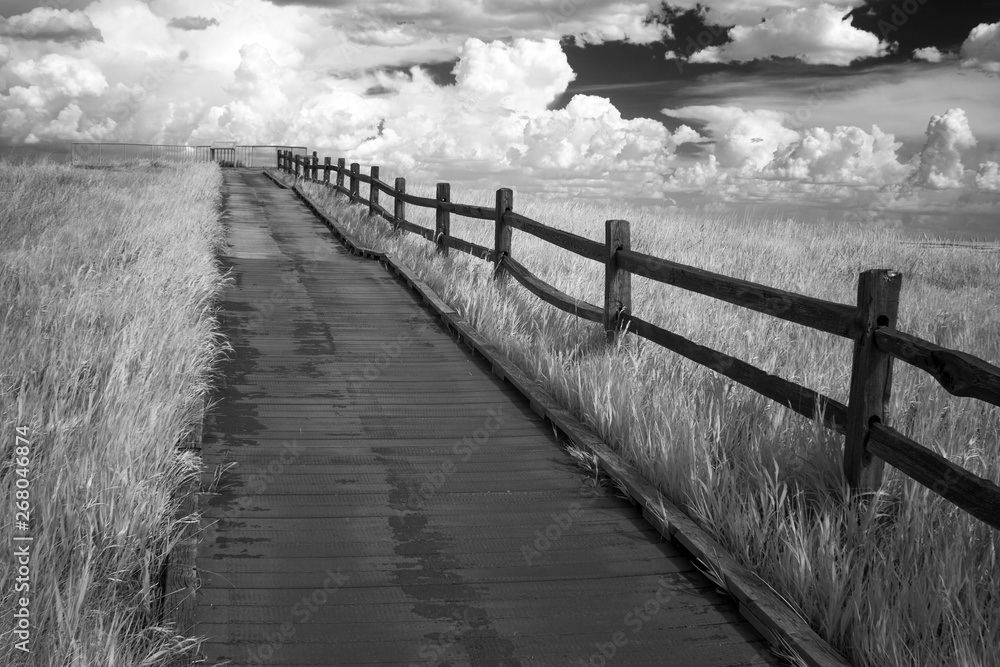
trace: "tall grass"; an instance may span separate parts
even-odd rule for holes
[[[417,235],[393,235],[389,225],[309,182],[304,187],[364,245],[396,254],[532,377],[634,463],[739,559],[785,597],[822,636],[857,665],[995,665],[1000,651],[1000,578],[995,577],[1000,534],[889,467],[882,491],[872,500],[851,498],[842,474],[843,438],[704,368],[647,342],[630,339],[608,348],[599,327],[549,307],[512,281],[497,286],[486,263],[455,251],[445,259]],[[641,251],[724,274],[846,304],[854,303],[858,272],[871,268],[890,268],[904,273],[899,329],[1000,363],[1000,252],[979,252],[953,247],[928,248],[907,244],[894,230],[780,221],[667,216],[653,208],[515,195],[515,210],[538,221],[595,239],[603,239],[605,219],[631,220],[633,246]],[[643,318],[847,403],[852,342],[633,276],[633,310]],[[1000,410],[981,402],[949,396],[925,373],[897,362],[889,424],[985,478],[1000,483]],[[515,230],[511,254],[547,282],[576,297],[603,304],[603,267]],[[493,223],[452,217],[452,235],[493,247]],[[454,189],[454,201],[492,207],[495,193]],[[408,206],[407,218],[433,228],[433,212]],[[407,184],[409,193],[433,197],[433,187]]]
[[[82,169],[48,163],[0,164],[0,334],[0,503],[4,538],[0,543],[0,663],[58,667],[85,665],[157,665],[191,648],[193,642],[158,624],[155,607],[161,566],[179,531],[175,490],[200,472],[200,459],[176,447],[202,417],[201,406],[221,344],[211,312],[222,282],[213,254],[224,238],[216,210],[221,179],[217,164],[131,163],[103,169]],[[11,639],[15,595],[10,538],[15,528],[12,460],[17,426],[29,426],[33,552],[30,586],[31,653],[24,656]]]

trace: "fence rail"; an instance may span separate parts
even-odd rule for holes
[[[546,225],[514,212],[512,190],[498,189],[494,209],[451,202],[449,183],[438,184],[437,198],[418,197],[405,193],[405,178],[396,178],[394,188],[378,179],[378,167],[371,167],[371,175],[362,174],[358,162],[347,166],[344,158],[319,164],[318,157],[278,151],[277,168],[296,176],[324,184],[356,202],[367,204],[371,215],[378,215],[398,229],[411,231],[436,244],[442,254],[453,248],[494,263],[496,280],[511,276],[538,298],[580,318],[603,323],[610,341],[631,332],[693,360],[845,436],[843,472],[854,492],[874,492],[881,487],[884,462],[889,464],[990,526],[1000,529],[1000,488],[887,426],[885,411],[891,392],[893,359],[899,359],[931,374],[947,392],[1000,406],[1000,368],[972,355],[945,348],[895,329],[902,275],[885,269],[863,271],[859,276],[856,305],[834,303],[698,269],[630,250],[629,222],[608,219],[604,244]],[[771,374],[724,353],[708,348],[632,315],[630,275],[642,276],[854,341],[848,405]],[[572,297],[541,280],[513,258],[511,248],[512,227],[605,265],[605,298],[603,308]],[[495,221],[495,242],[492,250],[450,235],[450,214]],[[422,227],[405,219],[406,204],[436,210],[435,230]],[[392,213],[378,203],[379,192],[395,198]],[[371,185],[368,200],[360,195],[360,183]]]
[[[214,148],[208,145],[172,145],[125,143],[98,143],[74,142],[71,146],[71,163],[76,164],[99,164],[140,159],[156,160],[195,161],[217,161],[227,166],[273,168],[278,167],[277,156],[280,151],[290,151],[294,154],[305,155],[306,147],[268,145],[250,145],[227,148]]]

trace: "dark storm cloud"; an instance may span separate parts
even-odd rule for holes
[[[848,14],[854,27],[873,34],[884,40],[899,43],[895,52],[884,60],[898,60],[909,59],[916,48],[934,47],[941,51],[956,53],[973,28],[982,23],[995,23],[1000,21],[1000,2],[976,0],[868,0],[866,4],[853,10]]]

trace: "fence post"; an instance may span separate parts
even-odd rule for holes
[[[343,189],[344,182],[345,162],[346,162],[345,158],[338,158],[337,167],[337,172],[336,185],[339,191]]]
[[[294,157],[294,161],[295,169],[294,173],[295,175],[295,179],[298,180],[300,173],[300,169],[301,163],[300,156],[296,154]]]
[[[276,166],[279,171],[283,171],[282,155],[282,151],[280,149],[276,149]]]
[[[438,252],[446,258],[449,254],[448,248],[445,244],[443,236],[450,235],[450,212],[439,208],[436,211],[436,219],[435,240]],[[436,198],[438,202],[450,202],[450,183],[437,183]]]
[[[379,203],[379,190],[374,182],[379,176],[379,166],[372,166],[370,169],[370,175],[373,181],[370,183],[369,202],[369,216],[373,216],[377,214],[377,207]]]
[[[330,181],[331,157],[325,157],[323,171],[324,175],[323,182],[325,186],[329,185]]]
[[[359,163],[352,163],[350,171],[350,200],[352,204],[358,199],[360,199],[359,194],[359,190],[360,182],[359,178],[360,167]]]
[[[876,492],[881,486],[884,462],[866,451],[871,423],[882,421],[891,393],[892,371],[892,357],[876,348],[874,334],[877,327],[896,327],[902,276],[897,272],[881,269],[865,271],[859,275],[856,322],[860,329],[859,337],[855,341],[847,417],[844,458],[844,473],[853,492],[861,493]]]
[[[313,150],[312,154],[311,165],[311,180],[318,180],[318,159],[317,152]]]
[[[496,191],[496,206],[494,256],[494,279],[501,279],[505,273],[502,266],[502,260],[504,256],[509,256],[511,251],[511,227],[504,222],[503,218],[504,214],[512,210],[513,200],[512,190],[508,188],[501,188]]]
[[[630,223],[626,220],[606,220],[605,294],[604,307],[604,328],[608,342],[613,343],[622,333],[621,326],[623,317],[631,311],[631,274],[627,271],[619,269],[616,254],[619,249],[630,250]]]
[[[393,224],[394,232],[398,233],[400,227],[400,223],[405,219],[405,201],[399,196],[405,194],[405,178],[398,176],[395,180],[395,189],[397,194],[394,201],[394,217]]]

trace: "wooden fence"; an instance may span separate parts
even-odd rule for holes
[[[944,348],[895,329],[902,275],[884,268],[860,273],[855,305],[834,303],[698,269],[631,250],[629,221],[607,220],[604,243],[541,224],[514,212],[511,189],[497,189],[495,208],[452,203],[449,183],[438,183],[435,199],[405,194],[405,178],[396,178],[393,187],[379,179],[379,167],[371,167],[370,175],[361,174],[358,162],[347,167],[341,157],[334,166],[328,156],[321,165],[316,154],[301,156],[279,151],[278,168],[299,177],[319,182],[369,207],[369,214],[381,216],[397,229],[413,232],[435,244],[443,255],[453,248],[494,263],[495,279],[510,276],[546,303],[585,319],[602,323],[610,341],[625,332],[638,335],[693,360],[845,436],[844,471],[851,488],[858,493],[874,492],[881,487],[884,463],[889,464],[994,528],[1000,529],[1000,487],[972,473],[883,423],[891,392],[893,359],[898,359],[928,372],[952,395],[975,398],[1000,407],[1000,368],[969,354]],[[791,381],[779,378],[729,355],[695,343],[631,314],[631,278],[632,274],[655,280],[855,341],[848,406]],[[605,295],[603,307],[571,297],[538,278],[512,257],[510,230],[517,229],[605,265]],[[450,214],[493,221],[495,230],[493,249],[450,235]],[[405,220],[406,204],[437,210],[435,230]],[[380,204],[379,192],[395,199],[392,213]],[[361,182],[371,185],[367,200],[359,194]]]

